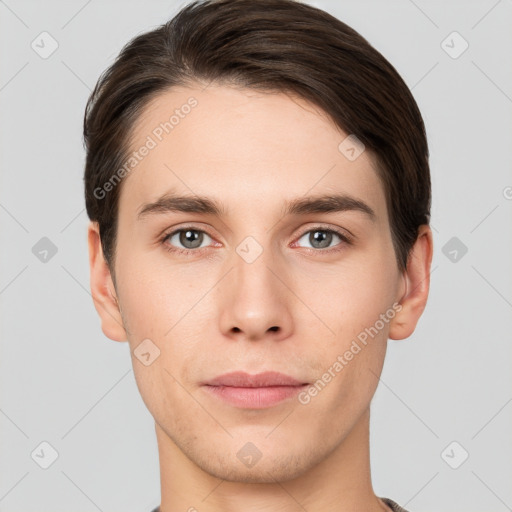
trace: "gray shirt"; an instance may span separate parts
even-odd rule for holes
[[[403,508],[397,504],[397,503],[390,499],[389,498],[381,497],[380,499],[386,504],[394,511],[392,512],[409,512]],[[157,507],[151,512],[160,512],[159,507]]]

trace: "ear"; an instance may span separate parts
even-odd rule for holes
[[[428,296],[430,284],[430,271],[433,252],[433,242],[432,231],[428,225],[421,225],[418,230],[418,235],[416,241],[410,251],[407,264],[407,268],[403,273],[404,285],[401,299],[397,298],[402,308],[390,322],[389,338],[396,340],[404,339],[410,336],[414,331],[418,321],[425,308]]]
[[[90,281],[91,293],[95,307],[100,317],[102,330],[107,337],[115,341],[127,341],[127,336],[123,323],[113,281],[107,264],[104,258],[100,238],[99,227],[97,222],[90,222],[88,229],[88,239],[90,274]]]

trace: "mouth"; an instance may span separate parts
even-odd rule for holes
[[[242,372],[232,372],[215,378],[202,384],[202,388],[211,396],[238,408],[249,409],[262,409],[271,407],[293,397],[309,385],[290,376],[277,372],[268,372],[252,375]]]

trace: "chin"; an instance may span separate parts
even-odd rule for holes
[[[244,469],[237,467],[223,467],[217,466],[209,468],[202,468],[214,477],[230,482],[237,483],[249,483],[264,484],[289,481],[295,479],[306,471],[299,468],[283,468],[277,469],[271,465],[267,466],[258,468]]]
[[[260,459],[251,467],[247,467],[239,459],[236,454],[232,457],[221,456],[218,454],[209,453],[207,459],[194,460],[195,464],[207,473],[217,478],[227,481],[237,483],[270,483],[283,482],[293,480],[299,477],[310,469],[318,461],[308,459],[306,453],[302,454],[277,454],[273,452],[272,456],[266,457],[263,454]],[[323,459],[321,454],[318,459]]]

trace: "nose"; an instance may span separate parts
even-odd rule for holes
[[[289,287],[285,264],[272,257],[270,250],[264,250],[255,261],[249,262],[234,252],[229,265],[234,267],[222,284],[218,291],[221,295],[219,316],[221,332],[226,336],[235,339],[246,339],[250,341],[269,339],[276,341],[285,339],[291,335],[293,330],[293,317],[291,309],[293,303],[294,295]]]

